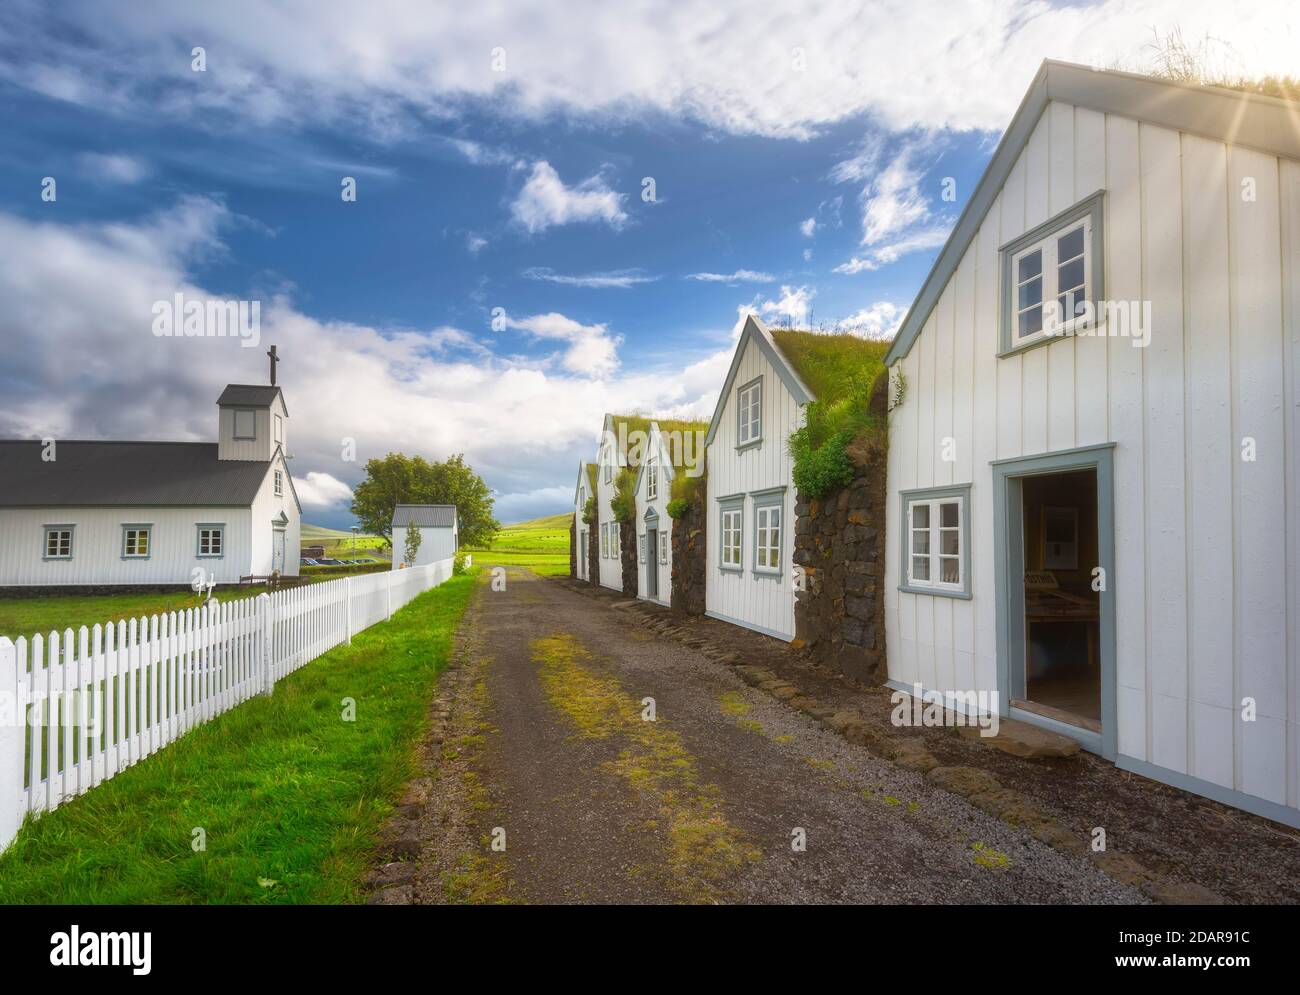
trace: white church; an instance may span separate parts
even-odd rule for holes
[[[272,356],[272,386],[229,384],[218,398],[217,442],[0,440],[0,590],[22,588],[79,588],[193,585],[196,579],[231,585],[248,575],[297,575],[301,510],[286,461],[287,406],[274,377]]]

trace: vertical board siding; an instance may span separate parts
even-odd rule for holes
[[[1116,729],[1119,754],[1294,809],[1300,802],[1300,674],[1297,665],[1300,510],[1296,463],[1300,437],[1300,164],[1220,142],[1054,101],[1049,104],[912,348],[896,367],[909,384],[902,404],[891,414],[885,617],[890,679],[944,689],[998,691],[991,461],[1105,443],[1114,444],[1115,576],[1106,579],[1116,602]],[[1145,349],[1113,334],[1074,337],[999,358],[1000,246],[1100,189],[1104,189],[1105,299],[1151,304],[1150,343]],[[901,550],[898,491],[948,483],[971,484],[972,600],[965,602],[898,591]],[[943,462],[938,447],[946,435],[957,441],[957,459]],[[1243,699],[1255,701],[1256,721],[1242,721]],[[1243,447],[1254,443],[1255,459],[1243,458]]]
[[[791,581],[795,493],[787,439],[800,426],[801,409],[759,347],[750,341],[746,343],[729,396],[725,400],[719,424],[707,454],[708,467],[706,611],[789,639],[794,637],[794,595]],[[743,571],[738,573],[721,571],[719,548],[720,524],[718,498],[776,487],[786,488],[783,509],[783,567],[780,577],[756,575],[753,570],[754,536],[754,506],[751,498],[745,498],[742,547]],[[762,375],[762,444],[738,452],[736,390]]]
[[[19,813],[51,811],[156,752],[195,726],[235,707],[268,687],[262,664],[264,610],[271,620],[271,672],[278,680],[348,639],[348,606],[357,631],[384,619],[422,592],[440,584],[452,575],[452,559],[427,566],[329,581],[275,593],[144,617],[14,640],[17,664],[21,755],[0,757],[0,763],[23,769],[19,796],[0,799],[0,805],[16,807]]]

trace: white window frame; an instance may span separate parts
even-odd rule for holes
[[[273,415],[274,425],[274,441],[283,445],[283,422],[282,417],[278,414]]]
[[[275,496],[283,496],[284,491],[283,484],[283,472],[277,468],[274,472],[274,492]]]
[[[658,496],[658,466],[657,461],[653,458],[649,458],[646,463],[647,485],[647,500],[655,500]]]
[[[72,560],[74,553],[74,541],[75,525],[68,524],[64,525],[43,525],[43,560]],[[50,538],[52,534],[57,536],[56,541],[56,550],[66,545],[66,552],[57,552],[51,556],[50,551]]]
[[[784,494],[777,494],[771,498],[754,498],[754,522],[755,538],[752,569],[756,574],[779,575],[782,571],[784,536],[785,529]],[[774,513],[776,517],[775,525],[771,522]],[[771,539],[775,531],[775,544]]]
[[[1098,191],[1002,247],[1002,283],[999,355],[1004,356],[1099,325],[1105,320],[1104,297],[1103,226],[1104,191]],[[1078,229],[1083,232],[1082,258],[1084,273],[1083,287],[1075,291],[1076,302],[1087,301],[1092,305],[1082,313],[1063,320],[1049,320],[1049,307],[1054,314],[1058,309],[1060,265],[1081,257],[1075,256],[1063,261],[1058,258],[1059,241]],[[1041,254],[1041,271],[1039,276],[1023,282],[1018,278],[1021,261],[1037,252]],[[1021,335],[1020,316],[1035,307],[1042,308],[1040,330]],[[1021,308],[1020,288],[1033,280],[1040,281],[1040,297],[1037,303]]]
[[[120,550],[121,559],[128,560],[146,560],[151,558],[153,546],[152,541],[152,524],[146,523],[131,523],[122,525],[122,534]],[[139,551],[139,539],[142,534],[144,538],[144,552]],[[135,540],[135,552],[131,552],[131,543],[133,536]]]
[[[742,572],[744,568],[743,544],[744,530],[744,500],[720,504],[719,524],[719,566],[721,570],[731,572]]]
[[[255,409],[237,409],[233,410],[232,436],[235,440],[244,441],[256,441],[256,429],[257,413]],[[251,418],[251,425],[250,434],[240,434],[240,416],[247,416]]]
[[[198,523],[196,527],[196,557],[217,559],[224,558],[225,545],[224,540],[225,527],[224,523]],[[208,552],[204,552],[204,533],[208,533]],[[213,552],[214,544],[217,551]]]
[[[900,590],[916,593],[970,598],[970,486],[965,486],[905,492],[901,495],[902,554]],[[944,560],[956,560],[957,582],[947,582],[940,580]],[[957,510],[956,526],[943,526],[942,521],[942,506],[955,503]],[[942,552],[943,533],[956,533],[957,553],[948,555]],[[924,530],[914,527],[914,509],[922,506],[928,507],[928,519]],[[915,558],[922,557],[927,560],[928,578],[916,577]],[[916,552],[916,536],[925,534],[927,549],[923,552]]]
[[[647,535],[641,532],[638,536],[638,563],[645,564],[647,559]]]
[[[762,442],[762,395],[763,379],[761,376],[737,388],[737,448],[756,445]]]
[[[608,558],[608,550],[609,546],[608,537],[608,523],[602,523],[600,531],[601,544],[600,555],[602,559]]]
[[[668,538],[667,533],[661,530],[658,535],[659,552],[658,550],[659,562],[662,565],[666,565],[668,561],[667,543]]]

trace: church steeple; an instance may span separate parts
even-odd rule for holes
[[[219,410],[218,459],[225,460],[271,461],[276,449],[286,450],[288,413],[280,388],[273,384],[268,386],[233,384],[227,385],[217,402]],[[274,380],[276,358],[273,346],[270,352],[272,380]]]

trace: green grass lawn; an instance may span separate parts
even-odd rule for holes
[[[373,837],[413,770],[411,754],[425,726],[432,688],[448,659],[453,634],[471,595],[475,578],[464,574],[417,598],[387,623],[379,623],[278,683],[272,697],[249,700],[61,808],[27,824],[0,861],[0,903],[343,903],[359,899],[359,878],[370,867]],[[196,826],[206,831],[206,852],[195,852],[190,844]],[[341,720],[344,697],[356,699],[356,721]]]
[[[542,575],[563,575],[569,572],[569,525],[573,515],[563,514],[504,526],[489,548],[466,548],[466,552],[472,553],[474,564],[481,566],[503,565],[527,567]]]

